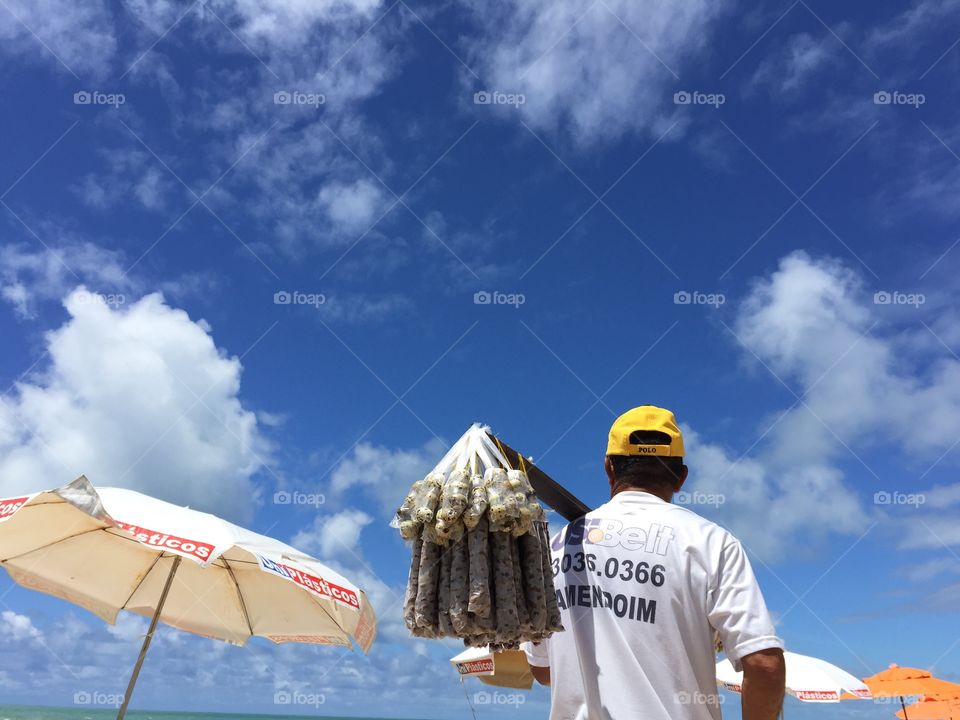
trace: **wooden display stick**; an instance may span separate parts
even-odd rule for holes
[[[523,462],[525,466],[528,478],[539,499],[567,520],[572,521],[584,516],[590,510],[582,501],[529,460],[524,458]],[[500,447],[513,468],[521,468],[520,454],[490,432],[489,434],[492,441]]]

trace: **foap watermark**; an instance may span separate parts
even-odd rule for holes
[[[108,106],[118,108],[126,102],[125,94],[121,93],[110,93],[97,90],[81,90],[73,93],[73,103],[76,105],[89,105]]]
[[[679,505],[703,505],[712,506],[718,508],[726,503],[726,499],[724,494],[716,493],[706,493],[698,491],[681,491],[674,496],[674,502]]]
[[[495,90],[491,91],[485,90],[474,92],[473,99],[474,105],[506,105],[518,108],[526,102],[525,94],[519,93],[508,93]]]
[[[477,291],[472,298],[475,305],[503,305],[512,306],[517,309],[526,302],[525,294],[519,293],[507,293],[499,291]]]
[[[926,503],[926,498],[924,494],[920,493],[906,493],[898,491],[879,491],[874,494],[874,505],[906,505],[918,508]]]
[[[674,305],[705,305],[717,308],[725,303],[725,295],[721,293],[705,293],[697,290],[691,291],[684,290],[675,292],[673,298]]]
[[[873,301],[875,305],[904,305],[911,306],[918,308],[926,302],[926,296],[922,293],[909,293],[895,290],[893,291],[879,291],[874,294]]]
[[[525,695],[518,693],[508,693],[496,691],[492,692],[484,691],[478,691],[473,695],[473,700],[476,705],[482,705],[513,706],[517,709],[524,704],[526,699]]]
[[[683,91],[674,92],[673,99],[674,105],[701,105],[710,106],[717,109],[726,102],[724,93],[707,93],[699,91]]]
[[[681,705],[718,706],[724,704],[725,698],[717,693],[706,693],[699,691],[690,692],[686,691],[681,691],[675,694],[676,703]]]
[[[326,303],[326,296],[322,293],[307,293],[299,291],[278,291],[274,293],[273,299],[274,305],[307,305],[317,308]]]
[[[274,93],[273,99],[274,105],[283,105],[306,106],[317,108],[325,104],[326,99],[323,93],[301,91],[299,90],[281,90]]]
[[[925,95],[921,93],[908,93],[896,90],[882,90],[874,93],[873,98],[874,105],[900,105],[911,106],[917,109],[926,102]]]
[[[110,693],[93,690],[77,690],[73,696],[73,704],[79,706],[119,707],[123,704],[124,698],[124,694],[120,693]]]
[[[84,290],[79,290],[72,296],[76,302],[84,304],[100,304],[115,308],[125,304],[126,298],[124,294],[120,293],[103,293]]]
[[[325,695],[320,693],[280,690],[275,692],[274,697],[274,705],[285,705],[306,706],[318,708],[325,703]]]
[[[274,504],[279,505],[305,505],[314,507],[318,507],[325,504],[325,495],[321,493],[306,493],[298,491],[279,491],[274,493],[273,500]]]

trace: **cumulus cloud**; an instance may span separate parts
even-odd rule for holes
[[[763,452],[754,457],[742,457],[719,444],[706,442],[693,430],[685,429],[688,463],[692,470],[687,490],[695,502],[697,497],[723,497],[723,503],[709,509],[711,517],[734,531],[750,550],[768,562],[777,562],[797,547],[814,548],[834,535],[854,535],[864,532],[869,526],[869,517],[856,491],[844,482],[843,475],[835,466],[814,462],[798,466],[782,466]]]
[[[906,363],[899,336],[883,323],[882,306],[873,305],[872,296],[850,270],[832,260],[817,261],[799,252],[785,258],[770,279],[759,284],[745,303],[736,324],[737,336],[788,384],[795,383],[807,406],[792,410],[777,427],[776,452],[784,460],[800,460],[810,448],[819,447],[821,457],[845,452],[841,444],[894,440],[910,448],[913,456],[933,461],[960,438],[960,363],[943,349],[925,363],[912,366]]]
[[[318,200],[331,220],[342,231],[355,233],[366,229],[381,212],[384,201],[384,193],[373,180],[361,179],[351,183],[335,181],[324,186],[320,191]]]
[[[401,609],[405,586],[390,584],[374,570],[364,550],[363,533],[375,520],[370,514],[356,507],[349,507],[336,513],[316,517],[313,522],[299,531],[290,541],[293,546],[312,554],[338,572],[349,578],[365,591],[378,615],[378,640],[403,652],[410,652],[417,641],[409,635],[403,620]],[[362,495],[366,499],[382,500],[370,487]],[[372,547],[368,539],[366,547]],[[402,553],[406,563],[406,552]]]
[[[28,616],[17,613],[11,610],[4,610],[0,615],[0,638],[3,638],[5,642],[28,640],[39,641],[43,641],[43,634],[39,629],[35,627],[32,621]]]
[[[921,462],[918,475],[952,449],[960,432],[960,362],[940,350],[915,367],[904,361],[903,335],[883,317],[856,273],[837,261],[813,259],[801,252],[784,257],[776,271],[759,281],[738,309],[732,330],[744,347],[744,357],[764,373],[771,372],[798,397],[793,406],[773,414],[762,425],[763,438],[745,459],[689,429],[690,490],[723,495],[726,501],[713,514],[739,532],[755,552],[769,559],[777,559],[796,546],[824,540],[832,533],[855,535],[866,532],[875,516],[839,467],[846,459],[879,476],[883,468],[870,469],[871,449],[892,442],[911,449],[906,462]],[[907,547],[934,547],[941,543],[960,543],[960,537],[945,516],[930,517],[927,524],[908,523]],[[946,507],[958,501],[958,491],[950,485],[930,491],[931,506]]]
[[[55,487],[84,473],[96,484],[133,488],[176,503],[187,504],[241,520],[248,515],[256,494],[251,479],[270,454],[253,412],[244,407],[239,397],[241,362],[218,349],[208,331],[181,311],[168,306],[157,293],[116,309],[92,299],[82,287],[65,298],[69,318],[60,328],[47,334],[44,342],[50,361],[39,373],[17,384],[0,405],[0,496]]]
[[[373,518],[363,511],[356,509],[348,509],[335,514],[316,517],[310,527],[300,530],[292,541],[295,547],[323,558],[337,557],[345,552],[354,553],[359,552],[359,540],[363,528],[373,522]]]
[[[369,694],[371,677],[381,678],[377,698],[405,717],[424,716],[423,707],[430,707],[428,717],[456,717],[463,713],[465,697],[447,658],[457,651],[451,643],[431,642],[423,653],[423,641],[395,644],[380,632],[369,656],[333,648],[254,641],[242,648],[188,634],[161,625],[154,639],[133,701],[140,707],[162,707],[170,705],[170,684],[149,679],[183,677],[185,664],[189,664],[190,685],[203,690],[191,700],[198,710],[230,712],[240,705],[256,713],[276,712],[275,693],[282,690],[323,695],[323,713],[346,717],[357,710],[357,699]],[[0,665],[12,672],[0,675],[5,701],[25,704],[71,706],[77,693],[108,697],[122,694],[143,636],[112,633],[110,627],[85,614],[69,611],[44,627],[42,643],[29,637],[6,638],[0,646]]]
[[[443,455],[447,448],[443,441],[433,438],[420,448],[394,450],[365,442],[359,443],[346,458],[339,463],[330,476],[330,499],[342,498],[349,490],[359,489],[375,500],[383,513],[392,514],[400,500],[414,481],[426,475]]]
[[[671,100],[683,63],[701,51],[724,4],[698,0],[638,2],[618,0],[588,5],[573,0],[524,2],[516,0],[492,0],[472,5],[486,32],[469,45],[479,78],[469,81],[487,84],[486,90],[525,94],[526,102],[518,109],[524,121],[539,129],[568,131],[572,138],[582,144],[614,139],[629,131],[649,131],[658,135],[667,129],[673,109]]]

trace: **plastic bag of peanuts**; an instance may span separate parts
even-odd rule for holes
[[[404,622],[414,636],[429,638],[459,637],[468,645],[515,650],[522,641],[543,639],[562,629],[553,583],[546,518],[525,472],[521,456],[521,468],[512,468],[498,442],[489,435],[489,429],[474,423],[427,476],[413,483],[392,524],[412,546],[412,558],[404,605]]]

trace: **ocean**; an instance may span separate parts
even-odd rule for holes
[[[115,720],[117,711],[109,709],[66,708],[25,706],[12,706],[0,705],[0,720]],[[326,720],[381,720],[376,718],[341,718],[329,716],[289,715],[265,715],[148,711],[129,710],[126,716],[127,720],[281,720],[285,718],[307,718],[314,717]]]

